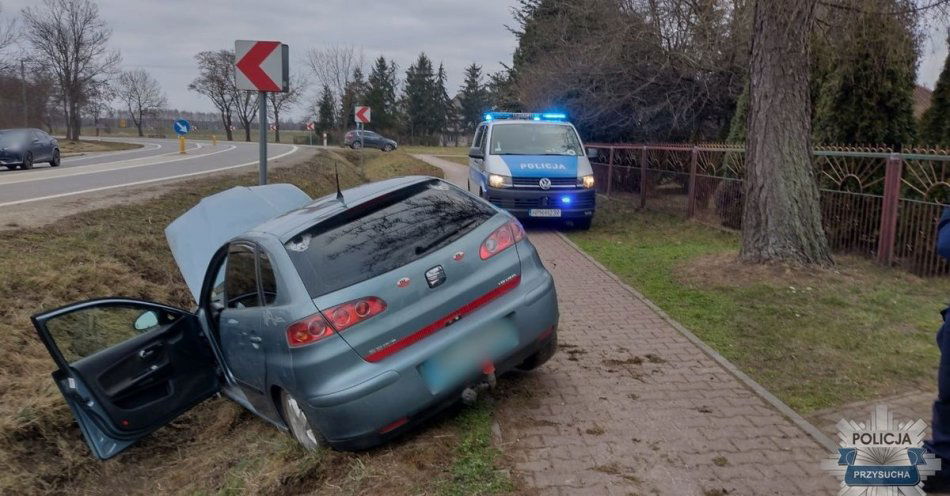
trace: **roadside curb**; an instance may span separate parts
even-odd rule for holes
[[[800,428],[826,450],[834,453],[838,446],[833,440],[742,371],[665,312],[641,293],[624,282],[615,274],[587,253],[560,231],[554,231],[560,238],[636,298],[644,303],[669,324],[752,391],[776,409],[784,416]]]

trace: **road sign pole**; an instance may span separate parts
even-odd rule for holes
[[[365,128],[364,124],[360,123],[359,125],[360,133],[360,167],[361,171],[365,170],[364,164],[365,134]]]
[[[263,185],[267,184],[267,128],[266,92],[260,90],[259,95],[259,124],[260,128],[259,137],[259,184]]]

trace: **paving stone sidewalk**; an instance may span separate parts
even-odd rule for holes
[[[500,449],[512,463],[516,473],[528,488],[540,494],[578,495],[583,494],[737,495],[836,494],[839,482],[821,470],[818,464],[831,453],[694,343],[647,303],[554,231],[529,229],[529,236],[556,282],[560,307],[559,353],[539,371],[509,380],[501,388],[507,399],[499,402]],[[445,170],[447,179],[465,187],[465,167],[429,156],[418,157]]]

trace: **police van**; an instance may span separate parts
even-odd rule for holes
[[[469,191],[510,212],[518,218],[536,218],[563,219],[582,229],[589,228],[596,207],[593,171],[577,131],[563,113],[526,113],[492,112],[486,114],[476,131],[469,154]]]

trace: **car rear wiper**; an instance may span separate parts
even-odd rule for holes
[[[458,228],[441,236],[427,245],[414,247],[415,255],[420,255],[430,250],[434,247],[449,239],[473,224],[479,219],[474,218]]]

